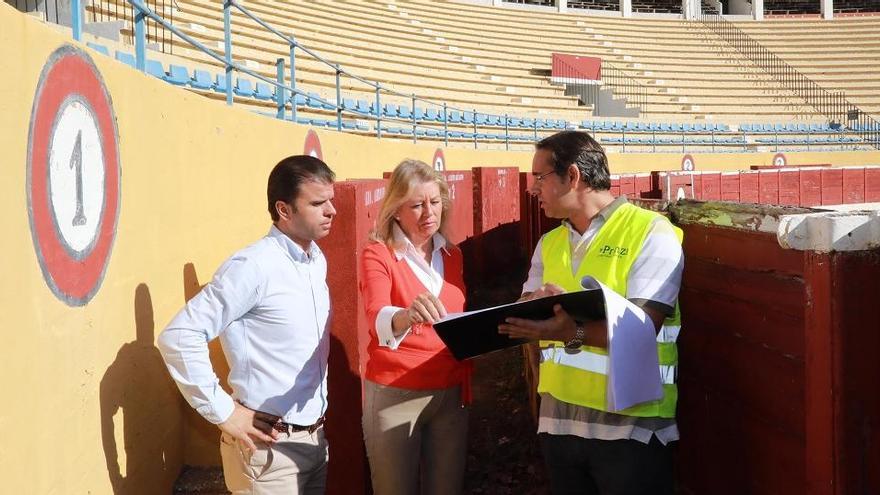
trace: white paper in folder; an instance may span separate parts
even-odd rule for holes
[[[663,397],[663,392],[657,352],[655,327],[651,319],[643,310],[592,277],[587,276],[582,279],[581,284],[586,289],[600,288],[604,296],[609,347],[608,374],[606,398],[608,411],[619,411],[641,403],[657,400]]]

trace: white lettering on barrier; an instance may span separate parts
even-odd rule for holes
[[[385,187],[381,187],[373,190],[369,190],[364,193],[364,205],[369,206],[374,203],[380,201],[384,197]]]

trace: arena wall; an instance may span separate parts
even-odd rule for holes
[[[6,396],[0,420],[5,445],[0,451],[0,475],[6,493],[168,493],[183,464],[217,464],[215,433],[189,410],[166,373],[153,341],[166,323],[229,254],[264,234],[270,225],[264,197],[267,173],[280,158],[303,152],[308,128],[258,115],[192,94],[141,74],[72,42],[68,31],[57,30],[0,3],[0,141],[2,176],[0,183],[0,225],[4,231],[0,261],[0,326],[8,332],[0,370],[0,387]],[[43,68],[53,52],[67,43],[89,53],[112,99],[119,153],[119,208],[106,270],[92,298],[78,305],[56,296],[40,266],[47,256],[32,236],[28,150],[34,101]],[[341,178],[377,178],[406,156],[431,161],[437,144],[412,144],[317,130],[324,158]],[[443,150],[448,169],[469,169],[476,166],[513,166],[528,171],[532,155],[527,152],[480,151],[451,148]],[[613,172],[680,169],[683,156],[675,154],[612,154]],[[773,162],[774,153],[694,155],[697,167],[727,170]],[[789,153],[789,164],[832,163],[839,165],[880,163],[878,153]]]

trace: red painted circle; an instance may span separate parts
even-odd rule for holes
[[[695,170],[696,166],[694,158],[689,153],[683,156],[681,163],[681,169],[684,171],[691,171]]]
[[[32,235],[44,277],[56,296],[71,305],[84,305],[95,295],[103,278],[115,236],[119,207],[119,188],[120,180],[117,129],[111,101],[101,78],[88,55],[70,46],[64,46],[54,52],[44,67],[34,100],[28,146],[28,201]],[[93,248],[76,260],[63,246],[50,202],[48,181],[49,171],[48,155],[53,132],[53,124],[64,101],[71,95],[76,95],[91,105],[102,142],[104,174],[104,203]]]
[[[785,167],[787,164],[787,158],[785,154],[783,153],[776,153],[773,158],[773,163],[772,161],[773,166],[781,167]]]
[[[310,129],[307,134],[304,145],[304,154],[306,155],[313,156],[323,161],[323,155],[320,140],[316,132]]]
[[[437,147],[432,161],[432,165],[434,169],[441,172],[446,170],[446,166],[445,157],[442,149]]]

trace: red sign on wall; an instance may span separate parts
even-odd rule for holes
[[[46,282],[56,296],[68,305],[79,306],[87,304],[100,288],[114,242],[120,204],[120,169],[116,121],[110,97],[99,73],[88,55],[73,46],[63,46],[51,54],[41,73],[33,103],[28,140],[27,187],[29,218],[35,250]]]

